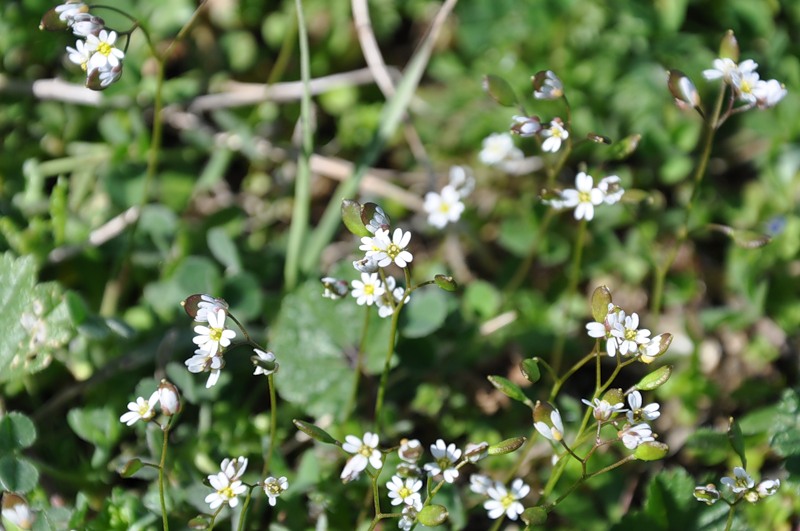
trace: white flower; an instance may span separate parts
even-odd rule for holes
[[[469,196],[475,188],[475,180],[469,167],[456,165],[450,168],[448,185],[456,190],[462,198]]]
[[[413,506],[421,503],[421,496],[419,492],[422,486],[422,481],[415,478],[407,478],[404,480],[395,474],[386,485],[389,491],[388,496],[389,496],[391,505],[399,505],[403,504]]]
[[[574,214],[575,220],[585,219],[588,221],[592,219],[594,214],[594,206],[603,203],[603,192],[598,188],[594,188],[593,183],[593,177],[583,172],[577,174],[575,182],[576,189],[567,189],[562,192],[563,205],[567,208],[575,208]]]
[[[222,357],[211,353],[211,352],[201,348],[196,350],[194,356],[184,362],[190,372],[194,373],[211,372],[206,384],[206,388],[213,387],[217,382],[220,375],[220,371],[224,366],[224,361]]]
[[[663,354],[662,349],[666,352],[666,348],[662,346],[662,343],[665,339],[665,334],[660,334],[654,337],[653,337],[645,344],[640,344],[638,352],[640,357],[640,361],[644,363],[652,363],[659,355]]]
[[[550,414],[551,425],[550,425],[543,421],[538,421],[534,423],[534,427],[541,435],[549,440],[556,442],[561,441],[563,438],[564,430],[562,421],[559,411],[554,409]]]
[[[393,233],[390,239],[388,230],[381,229],[377,230],[371,242],[374,249],[367,252],[367,256],[373,256],[380,267],[386,267],[393,262],[399,267],[404,268],[413,260],[413,256],[410,252],[406,250],[411,238],[411,232],[405,232],[398,227]],[[362,238],[362,241],[367,238]]]
[[[76,48],[67,47],[68,57],[69,61],[80,66],[84,72],[88,70],[88,64],[93,52],[86,47],[86,43],[82,40],[76,40]]]
[[[470,477],[470,490],[477,494],[485,495],[488,493],[488,489],[494,486],[495,482],[487,476],[480,474],[472,474]]]
[[[198,322],[209,322],[209,314],[215,314],[220,310],[227,312],[229,307],[226,301],[222,299],[215,298],[210,295],[205,294],[201,294],[201,299],[197,304],[197,311],[194,320]]]
[[[398,522],[398,526],[401,530],[406,531],[410,531],[413,527],[415,523],[418,513],[422,508],[421,504],[416,506],[407,505],[403,508],[402,512],[402,516]]]
[[[70,25],[74,17],[79,14],[88,12],[88,7],[83,2],[75,1],[67,1],[65,3],[55,7],[55,12],[58,13],[60,20],[65,22]]]
[[[353,435],[347,435],[342,446],[343,450],[354,455],[348,460],[340,476],[340,478],[346,482],[353,480],[370,464],[374,468],[379,469],[382,465],[382,457],[381,453],[377,448],[379,441],[378,435],[367,431],[361,439]]]
[[[142,397],[137,397],[136,402],[130,402],[127,407],[129,411],[125,413],[120,417],[120,421],[130,426],[140,420],[151,420],[155,415],[155,406],[158,402],[159,398],[159,392],[155,390],[147,400]]]
[[[32,511],[27,501],[22,496],[9,492],[4,492],[2,502],[2,517],[6,519],[19,529],[28,530],[33,528],[36,516]]]
[[[562,122],[558,119],[554,119],[550,124],[550,128],[543,128],[540,133],[545,139],[542,145],[542,151],[549,152],[555,153],[560,149],[562,142],[569,137],[569,133],[563,126]]]
[[[384,292],[383,284],[378,277],[378,273],[361,273],[361,280],[354,280],[351,282],[352,288],[351,294],[357,301],[357,305],[372,305],[378,297],[382,296]]]
[[[227,478],[232,481],[240,479],[246,470],[248,463],[248,459],[240,455],[237,459],[225,458],[220,465],[221,472],[224,473]]]
[[[214,312],[209,310],[207,317],[209,326],[199,325],[194,328],[195,333],[199,334],[193,338],[193,342],[203,349],[207,351],[212,355],[217,354],[221,348],[225,348],[229,346],[232,338],[236,335],[234,331],[225,328],[226,312],[220,308]]]
[[[256,348],[254,348],[254,352],[259,360],[256,361],[264,362],[267,364],[271,364],[275,362],[275,356],[273,352],[269,351],[266,352]],[[255,367],[253,375],[268,375],[274,373],[276,369],[268,370],[261,364],[254,361]]]
[[[634,425],[627,424],[618,432],[618,436],[626,447],[631,450],[636,449],[641,443],[653,441],[656,439],[652,436],[652,430],[648,424],[644,423],[639,424],[634,426]]]
[[[628,395],[628,402],[630,409],[626,414],[628,421],[632,424],[637,421],[651,421],[657,419],[660,415],[660,405],[657,403],[652,403],[642,407],[643,402],[641,394],[639,391],[634,391]]]
[[[702,501],[708,505],[712,505],[720,499],[720,493],[713,484],[709,484],[705,486],[697,486],[694,490],[693,495],[698,501]]]
[[[390,224],[389,218],[380,206],[374,205],[375,210],[369,222],[364,227],[373,235],[378,229],[389,230]]]
[[[323,277],[321,280],[324,290],[322,296],[325,298],[329,298],[333,300],[339,299],[347,295],[349,291],[349,287],[346,281],[331,277]]]
[[[465,446],[464,453],[464,457],[471,463],[476,463],[488,456],[488,452],[489,446],[488,442],[483,441],[479,443],[469,443]]]
[[[756,103],[757,98],[753,91],[759,82],[760,78],[758,73],[754,71],[744,71],[740,70],[732,76],[732,85],[740,100],[750,103]]]
[[[108,64],[111,68],[118,66],[125,55],[123,51],[114,46],[118,35],[113,31],[101,30],[98,36],[92,34],[86,35],[86,42],[88,49],[94,52],[89,62],[89,70],[96,68],[103,68]]]
[[[608,420],[617,413],[623,410],[624,406],[622,402],[613,404],[599,398],[594,398],[591,402],[582,398],[582,402],[593,409],[593,415],[595,419],[601,422],[604,422]]]
[[[381,296],[377,297],[375,302],[378,307],[379,315],[382,319],[393,315],[396,307],[405,296],[404,304],[408,303],[410,299],[410,295],[406,295],[404,287],[396,287],[396,280],[392,277],[386,277],[386,283],[381,284],[384,290]]]
[[[435,444],[430,446],[435,462],[425,464],[424,469],[431,476],[442,474],[446,483],[452,483],[458,477],[459,472],[455,465],[461,456],[462,452],[454,443],[447,445],[442,439],[438,439]]]
[[[461,200],[461,196],[457,190],[449,185],[443,188],[439,194],[433,192],[429,192],[425,195],[424,206],[425,211],[428,215],[428,223],[436,228],[440,229],[451,223],[458,221],[465,207]]]
[[[759,497],[762,498],[775,494],[780,486],[781,482],[777,479],[773,480],[769,479],[768,480],[764,480],[759,483],[756,488]]]
[[[499,519],[503,514],[512,520],[516,520],[520,514],[524,511],[524,507],[519,501],[529,493],[530,487],[523,483],[522,479],[517,478],[512,482],[510,492],[502,483],[496,483],[488,489],[487,493],[491,499],[484,502],[484,507],[488,512],[489,519]]]
[[[85,37],[91,34],[97,35],[105,26],[105,22],[102,18],[86,13],[77,13],[72,17],[70,27],[74,35],[81,37]]]
[[[205,502],[209,504],[211,510],[215,510],[226,502],[231,508],[238,506],[238,500],[237,496],[244,493],[248,488],[238,479],[233,481],[223,472],[207,476],[214,491],[205,498]]]
[[[515,160],[523,158],[523,153],[514,144],[512,136],[507,133],[494,133],[486,137],[482,142],[482,148],[478,156],[480,161],[484,164],[490,166],[494,166],[510,160]]]
[[[374,256],[365,256],[364,258],[352,262],[355,269],[362,273],[373,273],[377,272],[380,268]]]
[[[514,115],[512,118],[512,123],[510,127],[511,132],[525,138],[535,136],[542,128],[539,118],[535,116],[530,117],[518,115]]]
[[[157,389],[159,405],[163,414],[170,416],[179,412],[181,408],[180,396],[177,387],[165,379],[162,379]]]
[[[282,476],[277,478],[271,476],[266,478],[261,485],[265,493],[268,497],[269,506],[275,506],[278,498],[284,491],[288,489],[288,481],[286,477]]]
[[[762,109],[773,107],[785,97],[787,93],[785,86],[777,80],[773,79],[767,81],[761,80],[757,82],[752,92],[756,99],[757,106]]]
[[[722,79],[726,83],[731,84],[733,76],[739,72],[739,68],[733,60],[729,58],[718,58],[713,60],[713,68],[711,69],[704,70],[702,74],[708,80]],[[754,67],[757,67],[757,64],[753,63]]]
[[[619,202],[624,194],[624,190],[620,184],[621,180],[616,174],[602,178],[596,187],[603,193],[603,202],[610,205]]]
[[[628,316],[624,317],[624,321],[617,321],[611,330],[611,334],[616,340],[612,346],[608,346],[609,350],[609,354],[612,358],[615,354],[614,350],[618,348],[620,354],[622,355],[638,353],[639,345],[647,344],[650,340],[649,337],[651,332],[647,329],[638,330],[639,322],[639,317],[635,312]]]
[[[726,477],[721,478],[721,483],[731,489],[732,492],[737,494],[753,488],[754,486],[754,481],[747,473],[743,467],[734,467],[734,478]]]
[[[545,73],[545,78],[543,84],[539,90],[534,91],[534,98],[539,99],[550,100],[557,99],[563,96],[563,85],[560,79],[552,71],[548,70]]]
[[[419,459],[424,451],[421,442],[417,439],[408,440],[404,438],[401,442],[398,452],[400,459],[408,463],[416,463]]]

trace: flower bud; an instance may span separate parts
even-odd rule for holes
[[[368,202],[363,205],[361,209],[361,220],[369,233],[374,234],[379,229],[390,231],[390,220],[381,207],[374,203]]]
[[[708,505],[712,505],[720,499],[720,493],[716,488],[714,484],[709,484],[704,487],[702,486],[695,487],[693,494],[696,499],[705,503]]]
[[[327,444],[341,444],[324,430],[315,425],[298,419],[294,419],[293,422],[297,429],[314,439]]]
[[[722,39],[720,44],[719,55],[720,58],[727,58],[737,62],[739,61],[740,51],[737,39],[735,38],[733,30],[728,30]]]
[[[605,320],[608,313],[609,306],[612,302],[612,296],[608,287],[604,285],[598,287],[593,291],[591,299],[591,307],[594,320],[599,323],[603,323]]]
[[[275,355],[270,351],[266,352],[256,348],[254,348],[255,355],[251,357],[251,361],[255,366],[254,375],[270,375],[277,371],[279,366],[275,359]]]
[[[639,460],[646,461],[653,461],[662,459],[667,455],[669,448],[667,444],[655,441],[647,441],[638,445],[635,450],[633,455]]]
[[[687,104],[692,108],[700,110],[700,96],[695,86],[689,77],[679,70],[669,70],[668,84],[668,88],[678,104]]]
[[[2,516],[16,526],[24,530],[28,530],[33,527],[35,516],[31,510],[27,502],[23,497],[13,493],[3,493],[2,504]]]
[[[530,358],[523,360],[520,364],[520,369],[523,375],[528,381],[532,383],[536,383],[541,377],[540,370],[538,366],[538,360],[535,358]]]
[[[672,333],[665,333],[654,337],[646,344],[640,347],[639,351],[641,352],[639,360],[644,363],[649,364],[667,351],[673,339]]]
[[[429,505],[423,507],[419,512],[417,516],[418,522],[424,526],[433,527],[443,524],[447,519],[449,515],[447,509],[441,505]]]
[[[452,276],[440,274],[434,276],[434,281],[438,287],[445,291],[452,292],[456,291],[458,289],[458,285]]]
[[[521,447],[525,442],[526,438],[521,436],[507,439],[488,447],[488,455],[504,455],[515,451]]]
[[[419,440],[415,439],[411,440],[403,439],[398,450],[399,457],[404,461],[408,463],[416,463],[424,453],[424,449]]]
[[[562,81],[557,77],[555,73],[550,70],[537,72],[532,78],[532,84],[534,91],[534,96],[536,99],[553,100],[563,97],[564,93]]]
[[[671,365],[666,365],[659,368],[642,378],[635,386],[637,390],[646,391],[650,391],[656,389],[668,381],[671,375],[673,368]]]
[[[160,407],[164,415],[171,416],[179,412],[182,408],[179,391],[176,386],[164,379],[162,379],[158,387],[158,394]]]
[[[329,298],[333,300],[339,299],[347,295],[349,291],[349,286],[347,282],[333,277],[323,277],[321,281],[323,285],[324,291],[322,295],[325,298]]]
[[[468,443],[465,448],[464,452],[464,456],[470,463],[475,463],[487,456],[490,448],[489,444],[486,442],[481,442],[479,443]]]

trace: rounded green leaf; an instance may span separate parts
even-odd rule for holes
[[[30,418],[19,412],[11,412],[0,419],[0,453],[10,453],[15,450],[30,447],[36,439],[36,430],[34,425]]]
[[[458,289],[458,285],[452,276],[440,274],[436,274],[434,278],[436,285],[443,290],[450,292],[454,292]]]
[[[530,526],[537,526],[542,525],[546,522],[547,518],[547,511],[542,507],[530,507],[525,510],[521,515],[523,522]]]
[[[8,455],[0,459],[0,489],[7,491],[25,494],[30,491],[37,485],[38,481],[39,473],[35,466],[25,459],[14,455]]]
[[[118,473],[124,478],[130,478],[145,465],[139,458],[134,458],[126,463],[123,467]]]
[[[667,444],[654,441],[648,441],[639,445],[634,452],[634,455],[637,459],[645,461],[651,461],[663,459],[667,455],[669,448]]]
[[[608,306],[612,301],[612,296],[610,290],[607,286],[603,285],[596,288],[593,292],[591,299],[591,308],[593,317],[596,322],[600,323],[604,322],[608,313]]]
[[[345,226],[350,232],[359,237],[370,236],[370,232],[366,228],[361,216],[362,206],[356,201],[346,199],[342,201],[341,210],[342,220]]]

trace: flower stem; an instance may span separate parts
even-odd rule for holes
[[[349,401],[347,406],[344,410],[345,418],[347,418],[352,414],[356,407],[360,379],[363,368],[363,361],[367,335],[372,309],[370,306],[365,306],[365,312],[363,326],[357,354],[354,378],[353,385]]]
[[[246,512],[249,506],[251,500],[252,494],[252,486],[248,491],[240,513],[239,520],[237,528],[238,531],[243,531],[246,520]]]
[[[277,428],[277,400],[273,374],[267,375],[270,400],[270,437],[269,448],[265,459],[264,470],[265,475],[270,469],[271,460],[273,455],[276,442]]]
[[[169,421],[162,428],[163,438],[161,458],[158,469],[159,493],[162,516],[162,523],[164,531],[169,531],[168,513],[166,503],[164,480],[164,471],[165,467],[168,444],[169,428],[170,430]]]
[[[391,359],[395,346],[400,312],[404,305],[405,299],[408,292],[408,287],[392,315],[391,327],[389,335],[389,342],[377,395],[374,416],[374,420],[377,432],[381,434],[381,424],[385,391],[387,385]],[[406,275],[408,281],[408,272]]]
[[[726,523],[724,530],[726,531],[730,531],[732,527],[736,508],[736,504],[734,503],[730,505],[727,518]]]

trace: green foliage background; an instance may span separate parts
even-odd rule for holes
[[[723,436],[730,415],[740,420],[747,444],[748,471],[784,481],[778,495],[738,512],[737,528],[786,529],[798,525],[800,442],[798,411],[800,124],[800,4],[786,0],[551,2],[512,0],[462,0],[445,27],[409,111],[430,160],[418,162],[399,131],[379,161],[392,182],[422,197],[454,163],[473,166],[479,185],[461,222],[445,236],[426,227],[423,216],[391,197],[361,196],[381,203],[395,222],[413,230],[414,278],[453,273],[463,288],[457,295],[419,291],[404,317],[389,386],[386,442],[406,437],[489,442],[531,433],[530,415],[495,391],[484,377],[494,373],[517,380],[520,359],[549,354],[561,330],[567,330],[567,359],[576,361],[592,348],[582,328],[589,318],[588,293],[606,283],[620,304],[641,314],[644,325],[678,337],[663,361],[676,366],[674,378],[656,393],[664,412],[657,426],[672,450],[665,462],[624,467],[587,484],[551,515],[550,528],[722,529],[726,512],[691,499],[693,486],[716,480],[739,463]],[[263,499],[254,501],[248,528],[313,528],[309,514],[326,513],[331,529],[347,529],[367,487],[339,483],[340,454],[297,439],[292,417],[324,423],[338,439],[368,427],[388,327],[373,318],[357,416],[344,414],[363,314],[352,301],[321,300],[318,276],[335,273],[351,280],[357,242],[342,229],[323,255],[319,268],[292,291],[285,289],[283,271],[294,186],[298,100],[196,110],[205,95],[234,90],[233,82],[262,83],[299,80],[293,1],[213,1],[167,62],[165,137],[158,172],[134,236],[128,229],[97,245],[91,232],[141,203],[153,115],[154,65],[140,32],[131,37],[122,80],[88,103],[41,96],[42,81],[57,77],[80,85],[83,75],[65,60],[64,45],[74,45],[73,36],[36,30],[51,1],[8,1],[0,5],[0,302],[0,410],[22,412],[34,422],[34,438],[0,448],[0,484],[26,494],[52,529],[148,529],[159,527],[157,491],[146,472],[124,481],[116,472],[129,458],[158,455],[158,433],[140,424],[129,430],[117,420],[134,396],[147,395],[165,375],[179,387],[187,404],[171,444],[170,516],[177,530],[205,506],[203,480],[224,457],[244,455],[257,462],[268,441],[268,395],[263,384],[254,385],[248,355],[232,351],[219,384],[210,390],[182,364],[192,354],[191,327],[178,303],[193,292],[225,297],[235,315],[279,356],[279,440],[274,475],[288,475],[291,487],[273,515]],[[566,213],[537,240],[546,209],[537,200],[539,178],[505,175],[477,162],[482,138],[508,128],[511,112],[485,96],[480,81],[486,73],[507,78],[532,112],[544,117],[565,112],[558,102],[532,102],[529,76],[544,68],[557,72],[567,89],[575,134],[594,132],[616,139],[640,133],[639,149],[626,161],[610,161],[607,147],[582,146],[572,158],[601,173],[620,175],[629,186],[650,192],[653,201],[601,211],[591,225],[578,294],[567,293],[567,272],[577,228]],[[762,77],[782,80],[790,92],[776,109],[737,114],[721,128],[694,215],[695,227],[667,279],[664,317],[656,324],[646,317],[653,272],[682,221],[702,122],[676,107],[666,89],[666,69],[677,68],[692,77],[707,102],[717,88],[701,79],[727,29],[734,29],[744,57],[759,62]],[[374,84],[348,85],[315,97],[315,153],[353,162],[370,142],[384,99]],[[313,78],[364,67],[347,1],[305,0]],[[370,1],[373,29],[388,65],[403,69],[437,9],[438,1]],[[193,1],[139,0],[112,4],[141,18],[160,48],[168,43],[196,9]],[[453,495],[448,503],[454,528],[488,528],[478,501]],[[745,249],[702,227],[711,222],[773,235],[765,248]],[[567,424],[575,422],[593,382],[576,378],[558,403]],[[330,200],[334,181],[318,174],[313,181],[312,224]],[[516,290],[508,282],[535,245],[538,259]],[[525,476],[535,492],[548,480],[548,458]],[[513,323],[487,335],[480,326],[513,309]],[[499,475],[515,461],[510,455],[485,464]],[[34,464],[40,481],[27,482],[18,472]],[[524,390],[532,399],[545,399],[547,390],[533,385]],[[128,22],[110,12],[106,23],[124,30]],[[630,372],[619,385],[633,385],[644,373]],[[2,423],[26,423],[8,413]],[[459,248],[456,261],[444,241]],[[534,144],[517,142],[531,155]]]

